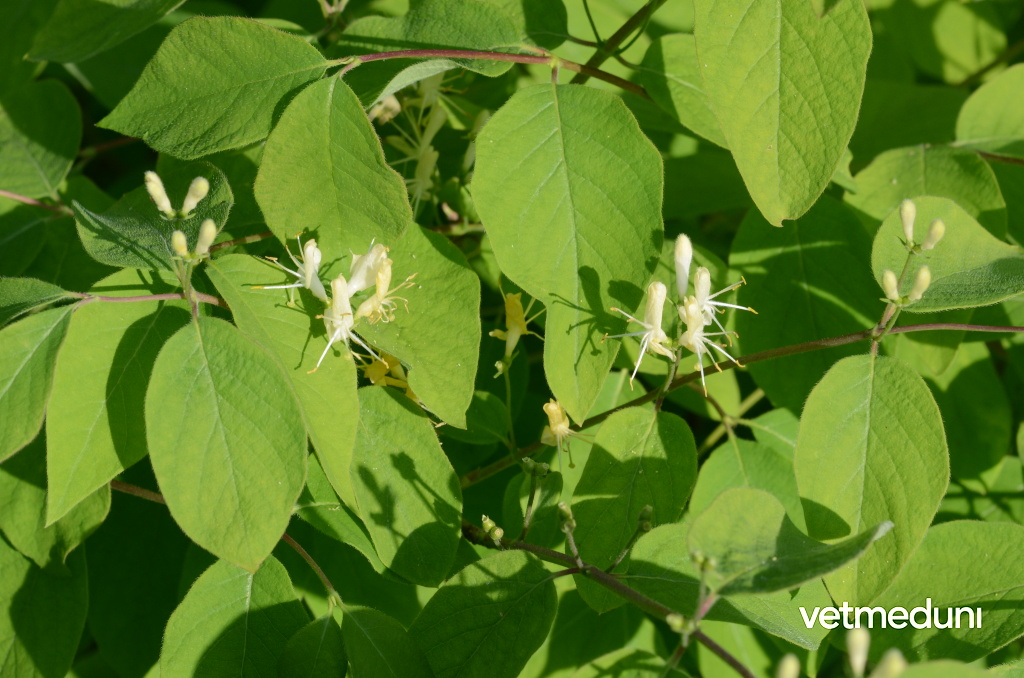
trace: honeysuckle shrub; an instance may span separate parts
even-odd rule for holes
[[[1024,619],[1024,97],[1024,7],[1002,0],[297,0],[157,1],[7,0],[0,7],[0,676],[333,677],[750,676],[1020,676]]]

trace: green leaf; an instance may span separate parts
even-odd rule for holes
[[[142,139],[154,149],[185,159],[192,159],[219,151],[251,144],[266,137],[283,100],[299,88],[324,75],[326,63],[318,51],[299,37],[289,35],[258,22],[236,17],[211,18],[194,17],[173,30],[146,67],[135,86],[114,110],[98,124],[104,127]]]
[[[419,49],[450,49],[515,52],[521,38],[509,15],[495,3],[482,0],[420,0],[411,4],[408,13],[401,17],[391,18],[376,16],[362,18],[348,26],[337,45],[348,54],[363,54],[389,51]],[[508,71],[512,63],[465,59],[451,59],[452,65],[493,77]]]
[[[681,516],[697,476],[697,455],[692,433],[686,423],[678,415],[654,411],[648,407],[634,407],[617,412],[607,419],[599,430],[572,498],[572,508],[577,527],[574,534],[582,559],[603,569],[611,565],[627,546],[638,528],[640,515],[645,506],[653,507],[652,525],[675,522]],[[584,575],[576,575],[577,586],[583,598],[599,612],[621,604],[621,598],[586,580]],[[616,572],[628,572],[628,557],[616,567]]]
[[[488,391],[476,390],[465,416],[466,420],[466,430],[451,427],[445,430],[444,434],[456,440],[475,445],[484,445],[507,440],[508,430],[508,416],[506,404],[500,397]]]
[[[1024,292],[1024,253],[1021,248],[1001,242],[990,234],[962,208],[949,199],[926,196],[913,199],[916,206],[917,240],[921,240],[927,226],[935,219],[942,219],[946,225],[945,236],[934,249],[913,258],[899,291],[907,295],[913,285],[917,268],[926,264],[931,272],[931,283],[921,300],[905,307],[906,312],[921,313],[994,304]],[[903,234],[899,210],[894,210],[883,222],[875,237],[871,263],[876,280],[880,283],[885,270],[902,271],[908,256],[903,241]]]
[[[104,521],[110,506],[110,488],[106,487],[97,490],[61,520],[46,527],[44,523],[46,495],[46,464],[47,446],[44,437],[40,436],[24,450],[0,465],[0,528],[12,546],[43,568],[53,565],[53,570],[60,571],[69,553],[85,540]]]
[[[0,617],[0,674],[7,676],[40,676],[44,678],[62,678],[70,668],[84,628],[88,604],[87,569],[84,550],[78,548],[66,562],[71,574],[44,572],[0,539],[0,608],[5,612]]]
[[[342,620],[342,630],[346,651],[348,655],[352,678],[432,678],[433,674],[422,652],[400,623],[388,615],[371,608],[345,606]]]
[[[730,264],[744,276],[748,284],[738,289],[737,304],[754,308],[759,315],[736,310],[735,323],[742,355],[862,330],[875,324],[882,310],[877,287],[873,285],[866,264],[869,254],[869,237],[849,211],[831,198],[823,198],[803,217],[781,230],[770,229],[760,215],[752,211],[747,214],[732,245]],[[752,364],[748,369],[774,405],[799,412],[808,393],[821,376],[837,359],[863,351],[858,345],[849,345]]]
[[[462,498],[458,478],[440,447],[429,419],[405,397],[388,388],[371,386],[360,389],[360,419],[351,471],[359,513],[365,522],[381,559],[387,566],[410,581],[425,586],[435,586],[447,576],[460,539]]]
[[[1007,219],[1006,206],[995,174],[988,164],[972,151],[942,146],[923,145],[891,150],[880,155],[855,176],[856,193],[846,193],[845,202],[867,217],[872,230],[904,200],[923,195],[943,196],[954,201],[998,238],[1004,238],[1007,231]],[[928,223],[918,222],[916,241],[924,240]]]
[[[690,528],[688,523],[661,525],[640,538],[632,551],[630,571],[626,580],[630,586],[687,616],[695,614],[701,588],[700,577],[687,546],[687,539]],[[803,586],[795,592],[782,591],[770,594],[744,595],[720,599],[711,608],[706,618],[758,628],[807,649],[816,649],[829,631],[819,626],[808,628],[802,621],[798,608],[802,606],[811,609],[832,604],[823,584],[816,580]]]
[[[956,131],[957,145],[1013,158],[1024,158],[1024,122],[1019,114],[1024,101],[1024,64],[1018,64],[1006,70],[974,92],[963,105],[957,123]]]
[[[82,132],[81,113],[77,102],[66,86],[57,80],[47,80],[40,82],[30,82],[0,96],[0,184],[4,190],[31,198],[49,197],[56,198],[58,189],[70,168],[78,150]]]
[[[521,551],[506,551],[472,563],[446,582],[430,600],[410,628],[409,633],[425,654],[437,678],[515,678],[546,637],[554,620],[557,603],[555,587],[547,571],[536,559]]]
[[[994,651],[1024,634],[1024,621],[1019,612],[1024,601],[1024,564],[1019,557],[1019,545],[1024,542],[1024,526],[1007,523],[956,521],[935,526],[929,529],[923,541],[892,585],[875,603],[888,609],[899,606],[909,609],[926,605],[927,600],[939,615],[938,623],[947,624],[948,608],[973,608],[976,628],[970,629],[967,612],[953,617],[959,619],[954,628],[939,630],[933,622],[932,628],[872,629],[873,655],[878,655],[883,648],[897,647],[910,662],[946,658],[973,661]],[[978,623],[976,609],[981,609],[982,621]]]
[[[34,439],[41,428],[52,384],[56,357],[70,322],[73,306],[48,310],[35,314],[0,330],[0,421],[5,422],[0,428],[0,461],[5,460]]]
[[[147,441],[154,470],[172,515],[189,537],[217,556],[254,572],[271,552],[284,530],[304,483],[307,445],[301,414],[293,393],[273,358],[231,325],[221,320],[200,316],[195,324],[184,327],[167,342],[157,358],[147,392],[145,417]]]
[[[301,229],[315,236],[327,262],[335,261],[351,250],[361,254],[374,239],[391,247],[413,219],[403,179],[385,161],[379,140],[358,99],[349,87],[335,77],[309,86],[290,103],[267,141],[255,188],[256,198],[270,228],[282,241],[290,242]]]
[[[869,78],[866,85],[858,123],[849,147],[857,160],[868,160],[887,150],[917,144],[937,144],[951,142],[955,137],[954,130],[958,113],[968,93],[962,88]],[[883,54],[877,50],[880,45],[876,43],[875,54]],[[928,115],[922,115],[922,111],[928,111]],[[879,56],[881,64],[886,61]]]
[[[50,17],[57,0],[14,0],[0,4],[0,92],[5,92],[23,83],[31,81],[38,73],[39,65],[24,59],[37,33]]]
[[[288,642],[278,662],[278,678],[343,678],[347,669],[347,660],[341,628],[332,615],[326,615],[310,623],[295,634]]]
[[[137,302],[92,302],[77,310],[57,361],[47,413],[47,524],[51,524],[147,454],[144,420],[144,401],[157,355],[167,340],[188,322],[187,302],[181,301],[141,301]],[[140,292],[166,290],[166,285],[157,280],[150,282],[137,270],[124,270],[106,278],[92,289],[96,293],[114,297],[132,296]]]
[[[920,543],[948,485],[949,462],[941,415],[924,381],[904,363],[893,358],[862,355],[844,359],[831,368],[809,396],[803,412],[794,465],[810,537],[820,540],[833,540],[859,532],[867,526],[890,520],[895,525],[892,536],[878,543],[864,556],[824,579],[834,600],[861,606],[871,601],[889,585]]]
[[[563,43],[568,35],[568,18],[566,8],[562,0],[553,1],[547,0],[495,0],[494,4],[498,5],[510,18],[520,34],[526,37],[538,46],[548,49],[554,49]]]
[[[355,330],[375,346],[398,358],[410,369],[407,376],[410,388],[425,407],[446,423],[461,428],[467,427],[466,414],[473,397],[481,337],[480,320],[480,282],[460,251],[442,235],[418,227],[410,229],[391,249],[395,280],[411,275],[416,276],[411,287],[399,293],[408,302],[408,312],[403,301],[392,322],[357,326]]]
[[[185,232],[190,249],[194,247],[202,221],[212,219],[220,230],[225,223],[234,200],[225,175],[217,168],[205,161],[185,165],[161,178],[173,207],[181,206],[193,180],[198,177],[205,177],[209,183],[209,193],[187,219],[168,220],[157,210],[145,186],[141,185],[123,196],[118,202],[102,213],[93,212],[77,201],[73,202],[78,233],[86,250],[96,260],[112,266],[152,269],[157,268],[172,269],[171,233],[176,229]]]
[[[359,408],[356,390],[356,369],[352,359],[326,359],[318,371],[311,374],[320,355],[319,342],[311,343],[311,333],[318,337],[324,333],[322,322],[312,317],[323,312],[322,304],[311,295],[301,294],[302,308],[285,303],[287,296],[283,290],[253,289],[254,284],[276,284],[283,274],[280,270],[257,258],[244,255],[228,255],[211,262],[206,273],[232,310],[234,319],[240,330],[269,352],[283,373],[298,401],[305,427],[323,468],[335,490],[346,504],[354,505],[355,499],[349,475],[349,469],[356,432]]]
[[[561,498],[563,486],[563,476],[560,472],[552,471],[545,476],[537,479],[536,492],[532,509],[532,515],[528,535],[530,543],[552,548],[560,544],[564,536],[560,529],[560,520],[557,505]],[[502,506],[502,519],[498,524],[505,530],[506,538],[517,538],[522,531],[529,498],[532,476],[523,473],[521,478],[512,480],[506,488]]]
[[[892,530],[892,522],[883,522],[847,539],[830,544],[824,544],[803,534],[787,516],[781,503],[766,491],[749,488],[731,488],[723,492],[701,513],[694,518],[688,537],[688,546],[694,558],[708,558],[705,582],[720,595],[767,593],[792,589],[832,572],[862,555],[869,546]]]
[[[812,206],[830,181],[852,137],[864,87],[867,61],[871,46],[871,29],[863,3],[845,0],[820,20],[809,2],[774,0],[696,0],[695,5],[697,51],[706,94],[754,202],[767,221],[779,227],[783,220],[800,217]]]
[[[28,56],[32,59],[41,61],[78,62],[114,46],[147,28],[185,0],[60,0],[50,18],[37,35]]]
[[[902,678],[988,678],[991,673],[975,667],[952,661],[937,661],[910,665],[898,675]]]
[[[624,324],[609,311],[614,305],[634,313],[660,254],[662,237],[661,203],[662,177],[660,156],[619,98],[597,89],[569,86],[538,85],[518,91],[489,121],[478,137],[473,196],[502,271],[533,297],[539,298],[547,305],[544,368],[552,392],[575,421],[586,419],[615,358],[617,343],[601,341],[603,334],[621,332]]]
[[[667,670],[665,659],[648,651],[634,648],[622,648],[604,655],[581,667],[573,674],[571,678],[605,678],[609,676],[615,676],[619,678],[682,678],[689,675],[682,669],[677,666]]]
[[[249,572],[222,560],[211,565],[194,584],[168,621],[160,658],[161,675],[193,676],[199,678],[222,676],[228,673],[246,678],[265,675],[268,668],[276,666],[290,638],[307,624],[308,616],[297,599],[285,568],[275,558],[268,558],[256,572]]]
[[[705,93],[701,76],[694,36],[687,34],[670,34],[653,41],[641,62],[640,81],[654,101],[664,110],[688,128],[718,146],[726,147],[726,143],[717,118]]]
[[[72,296],[60,287],[47,282],[31,278],[0,278],[0,327],[24,314],[42,306],[66,299]]]
[[[246,226],[258,224],[260,232],[266,230],[263,226],[265,220],[256,202],[253,187],[262,158],[264,143],[258,143],[253,145],[221,152],[205,157],[204,161],[213,165],[222,171],[232,189],[234,203],[231,208],[229,228],[234,231]],[[160,175],[169,174],[190,163],[162,153],[157,160],[156,170]]]
[[[996,522],[1012,522],[1024,525],[1024,468],[1020,459],[1013,456],[1005,456],[999,466],[982,478],[981,488],[973,489],[971,483],[955,485],[946,493],[934,522],[939,523],[961,518],[966,518]]]

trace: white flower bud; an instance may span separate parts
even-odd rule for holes
[[[927,235],[921,246],[921,250],[925,251],[933,249],[937,243],[941,240],[945,233],[945,223],[940,219],[936,219],[931,224]]]
[[[891,270],[886,269],[883,273],[882,284],[886,297],[891,301],[896,302],[900,300],[900,296],[898,288],[898,281],[895,273]]]
[[[892,648],[885,652],[872,673],[870,678],[895,678],[904,672],[907,666],[907,662],[901,653],[898,649]]]
[[[685,234],[681,234],[677,239],[675,243],[674,258],[676,281],[677,294],[680,301],[685,299],[688,289],[688,284],[689,272],[693,257],[693,250],[691,241]]]
[[[861,678],[864,674],[867,662],[870,645],[870,634],[865,628],[853,628],[846,635],[846,642],[848,658],[853,675],[857,678]]]
[[[196,177],[191,183],[188,191],[182,206],[181,213],[182,216],[188,216],[196,207],[201,200],[206,197],[209,191],[209,181],[203,177]]]
[[[801,670],[800,660],[795,655],[790,653],[784,656],[778,665],[776,672],[776,678],[799,678]]]
[[[645,308],[644,323],[647,327],[660,331],[662,325],[664,305],[667,297],[667,288],[662,282],[654,281],[648,287],[647,303]]]
[[[195,251],[196,255],[201,257],[206,256],[217,235],[217,227],[215,223],[212,219],[206,219],[201,224]]]
[[[147,171],[144,176],[146,189],[160,212],[169,217],[175,216],[175,212],[170,202],[163,184],[158,175],[152,171]]]
[[[921,299],[931,282],[931,275],[930,270],[927,266],[923,266],[917,270],[913,287],[908,297],[909,302],[915,302]]]
[[[177,256],[184,257],[189,256],[187,241],[185,233],[179,230],[175,230],[172,234],[171,241],[173,251]]]
[[[914,224],[916,217],[916,205],[912,200],[906,199],[901,204],[899,210],[904,234],[907,245],[910,246],[914,243]]]

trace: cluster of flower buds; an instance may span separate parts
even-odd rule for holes
[[[946,227],[941,219],[933,220],[924,239],[919,243],[915,241],[914,229],[916,218],[916,204],[911,200],[907,199],[900,204],[899,211],[904,237],[904,241],[910,257],[933,249],[945,234]],[[899,290],[901,281],[892,270],[883,270],[882,285],[887,300],[899,306],[904,306],[920,300],[932,281],[931,270],[926,266],[921,266],[916,271],[912,288],[907,295],[902,295]]]
[[[186,261],[195,262],[207,257],[218,232],[215,222],[211,219],[206,219],[201,223],[194,251],[190,252],[188,248],[187,236],[182,230],[175,230],[171,237],[171,245],[175,256]]]
[[[191,183],[180,210],[174,210],[160,177],[154,171],[147,171],[144,176],[145,186],[151,198],[160,212],[168,219],[172,220],[189,218],[199,203],[207,196],[210,187],[208,179],[202,177],[196,177]]]
[[[499,526],[490,518],[486,515],[482,515],[482,526],[496,546],[501,547],[501,542],[504,536],[504,530]]]

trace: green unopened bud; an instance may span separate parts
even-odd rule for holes
[[[641,523],[648,522],[652,520],[654,511],[653,507],[650,505],[645,505],[641,510],[638,519]]]
[[[861,678],[864,674],[867,662],[870,645],[870,635],[866,628],[854,628],[847,633],[845,638],[850,666],[853,674],[857,678]]]
[[[776,672],[776,678],[799,678],[801,671],[801,667],[799,659],[795,655],[790,653],[784,656],[778,665]]]
[[[493,531],[497,526],[495,522],[486,515],[482,515],[482,526],[485,531],[489,533]]]
[[[665,620],[671,630],[677,633],[683,633],[686,629],[686,621],[684,617],[677,613],[671,613],[666,616]]]
[[[206,219],[201,224],[196,246],[196,255],[201,257],[206,256],[217,235],[217,227],[215,223],[212,219]]]
[[[546,463],[539,463],[536,468],[535,473],[539,479],[547,476],[550,471],[550,465]]]
[[[900,300],[900,296],[898,288],[898,281],[894,272],[888,269],[883,272],[882,285],[886,296],[890,301],[897,302]]]
[[[158,175],[152,171],[147,171],[144,176],[145,186],[150,196],[156,205],[159,211],[169,217],[174,217],[175,213],[162,182]]]
[[[916,204],[911,200],[907,199],[902,202],[899,208],[901,221],[906,242],[908,247],[913,245],[914,241],[914,224],[916,217]]]
[[[915,302],[921,299],[931,282],[931,276],[930,269],[926,266],[922,266],[916,273],[914,284],[908,298],[909,302]]]
[[[898,649],[892,648],[885,652],[872,673],[870,678],[895,678],[902,674],[907,666],[907,662],[901,653]]]
[[[182,206],[181,212],[181,216],[186,217],[193,211],[201,200],[206,197],[209,191],[209,181],[203,177],[196,177],[191,183]]]
[[[945,233],[945,223],[940,219],[936,219],[931,224],[927,235],[921,246],[921,250],[925,251],[933,249],[937,243],[941,240]]]
[[[535,475],[537,463],[530,458],[526,457],[521,460],[524,472],[528,475]]]
[[[558,507],[559,512],[562,523],[562,532],[570,532],[576,528],[576,524],[571,509],[565,501],[559,502]]]
[[[501,541],[504,536],[504,532],[503,528],[497,526],[488,532],[490,536],[497,544]]]
[[[175,254],[180,257],[187,257],[189,254],[187,240],[185,233],[179,230],[175,230],[172,234],[171,240],[172,248]]]

